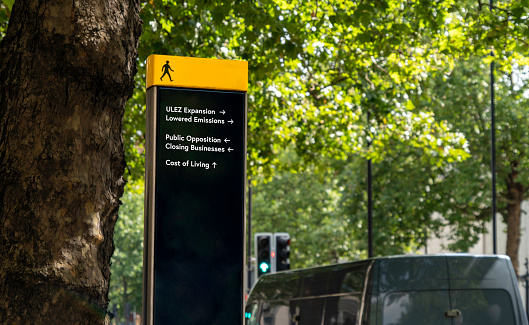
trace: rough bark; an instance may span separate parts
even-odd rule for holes
[[[141,23],[139,16],[139,2],[132,0],[105,0],[97,1],[75,0],[16,0],[6,35],[0,44],[0,254],[0,324],[106,324],[110,321],[107,314],[110,271],[110,258],[114,249],[113,232],[123,188],[124,154],[122,135],[122,120],[125,103],[132,93]]]
[[[517,183],[518,171],[517,172],[518,162],[511,162],[511,171],[506,179],[507,190],[506,195],[507,204],[504,215],[504,220],[507,225],[507,234],[506,253],[511,259],[514,269],[518,275],[519,267],[518,254],[520,241],[522,205],[524,198],[525,190],[523,185],[518,182]]]

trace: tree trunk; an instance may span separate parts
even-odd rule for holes
[[[122,120],[125,104],[134,87],[133,78],[136,71],[137,46],[140,33],[139,2],[133,0],[99,1],[71,0],[16,0],[6,35],[0,44],[0,160],[0,292],[0,324],[109,324],[107,311],[110,274],[110,258],[114,250],[113,231],[123,190],[124,154],[122,135]]]
[[[506,253],[511,259],[516,274],[518,274],[519,268],[518,254],[520,239],[520,229],[522,208],[522,204],[524,197],[524,188],[522,184],[516,182],[518,173],[516,169],[519,163],[515,162],[511,164],[511,171],[506,180],[507,190],[507,205],[504,219],[507,225],[507,234]]]

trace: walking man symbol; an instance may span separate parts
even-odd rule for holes
[[[170,80],[171,81],[172,81],[171,74],[170,76],[169,70],[174,72],[169,65],[169,60],[168,62],[167,60],[165,65],[163,65],[162,70],[164,72],[160,80],[163,81],[163,77],[167,74],[169,76]]]

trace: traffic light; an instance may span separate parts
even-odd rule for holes
[[[262,275],[271,273],[272,271],[271,259],[272,249],[272,233],[256,233],[255,236],[256,261],[257,270],[256,277],[258,278]]]
[[[289,260],[290,252],[290,237],[288,233],[274,233],[275,259],[274,268],[273,272],[277,272],[291,269],[290,268],[290,258]]]

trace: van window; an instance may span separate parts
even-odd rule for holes
[[[322,321],[324,308],[325,298],[311,298],[309,299],[304,299],[294,300],[291,302],[293,309],[294,313],[292,318],[298,322],[293,324],[311,324],[320,325]]]
[[[448,291],[423,291],[401,292],[394,292],[387,294],[384,300],[383,321],[383,325],[414,325],[418,324],[439,325],[452,325],[451,319],[445,316],[445,311],[449,310],[450,305]],[[474,325],[482,325],[476,322]]]
[[[329,283],[327,292],[328,294],[343,293],[361,293],[364,285],[368,264],[364,264],[351,268],[349,268],[332,272],[332,274],[329,278]]]
[[[361,299],[360,294],[356,295],[347,295],[330,297],[326,299],[325,308],[325,316],[324,325],[352,325],[356,324]]]
[[[261,310],[260,321],[257,325],[290,325],[291,322],[290,308],[287,301],[276,301],[272,302],[263,304]]]
[[[262,295],[260,298],[268,301],[273,300],[280,300],[289,299],[292,297],[297,297],[299,293],[299,288],[301,287],[301,283],[302,279],[300,274],[296,274],[293,276],[288,274],[282,273],[284,274],[280,273],[269,276],[262,277],[256,285],[256,292],[258,292]]]
[[[354,293],[361,293],[363,289],[367,268],[362,266],[361,268],[357,268],[353,270],[348,271],[342,284],[341,292]]]
[[[325,309],[325,314],[324,325],[349,325],[356,324],[361,304],[362,294],[366,280],[369,264],[366,263],[335,272],[335,275],[330,278],[329,283],[330,288],[329,293],[337,293],[336,295],[327,298]]]
[[[248,325],[257,325],[257,319],[258,305],[256,304],[251,304],[246,307],[245,318],[245,324]]]
[[[327,293],[327,281],[330,275],[328,272],[318,272],[320,273],[311,274],[303,278],[303,284],[302,297],[309,297],[314,296],[323,295]]]
[[[451,297],[454,309],[461,311],[461,317],[455,320],[454,324],[461,325],[471,324],[490,325],[515,325],[515,320],[512,302],[508,292],[498,289],[491,289],[489,290],[455,290],[451,291]]]

